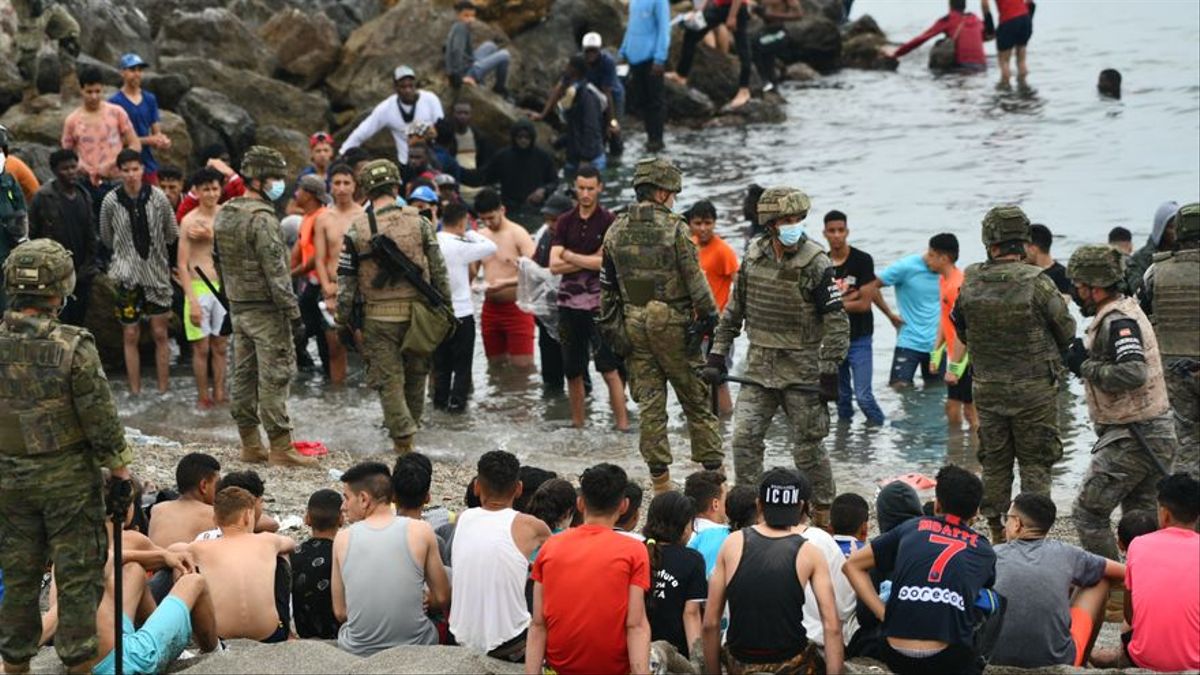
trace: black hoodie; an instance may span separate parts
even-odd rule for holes
[[[522,207],[529,195],[539,188],[545,188],[547,197],[552,194],[557,184],[557,168],[551,155],[536,145],[537,135],[536,129],[531,121],[523,119],[514,123],[510,131],[511,145],[496,153],[480,172],[464,172],[462,181],[465,185],[474,186],[499,184],[502,201],[508,211]],[[519,131],[528,131],[532,140],[530,147],[526,149],[519,148],[516,143],[516,136]]]

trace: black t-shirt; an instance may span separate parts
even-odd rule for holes
[[[912,518],[871,541],[877,568],[892,584],[883,627],[885,636],[909,639],[942,641],[952,645],[971,645],[973,634],[973,603],[980,590],[994,584],[996,556],[987,538],[964,525],[954,516]]]
[[[860,288],[876,279],[873,260],[872,256],[858,249],[851,246],[846,260],[842,264],[833,266],[835,280],[841,289],[843,296],[849,292]],[[847,313],[850,325],[850,339],[873,335],[873,310],[869,308],[867,312],[861,313]]]
[[[1054,283],[1060,293],[1068,294],[1072,292],[1073,286],[1067,275],[1066,268],[1060,263],[1056,261],[1042,272],[1049,277]]]
[[[330,583],[333,561],[333,540],[313,538],[301,543],[291,555],[292,573],[292,608],[297,634],[302,638],[336,639],[339,625],[333,614]]]
[[[661,567],[653,577],[651,591],[647,598],[647,609],[652,632],[651,640],[665,640],[673,644],[680,653],[687,656],[689,652],[682,617],[686,602],[707,599],[707,585],[704,559],[699,552],[679,545],[661,547]]]

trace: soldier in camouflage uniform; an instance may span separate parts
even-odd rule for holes
[[[1153,264],[1146,274],[1140,295],[1142,309],[1151,316],[1162,357],[1169,399],[1174,412],[1179,445],[1173,470],[1190,472],[1194,476],[1200,475],[1200,202],[1180,207],[1176,220],[1176,250],[1155,255]]]
[[[681,187],[681,172],[667,160],[648,157],[637,164],[633,181],[637,203],[615,221],[606,234],[602,254],[601,285],[601,327],[616,352],[625,357],[630,379],[630,392],[641,413],[639,449],[650,470],[655,493],[671,490],[669,467],[672,460],[667,433],[666,388],[669,381],[683,409],[688,424],[692,459],[708,469],[719,469],[724,461],[718,420],[709,405],[710,391],[697,372],[700,362],[700,339],[689,339],[688,334],[709,331],[717,322],[717,309],[684,220],[670,210]]]
[[[352,314],[356,296],[364,301],[363,352],[369,382],[379,393],[385,424],[393,441],[395,453],[403,454],[413,451],[413,438],[423,413],[427,376],[430,370],[430,358],[403,353],[401,347],[410,325],[412,303],[422,301],[420,293],[408,280],[389,278],[381,288],[373,283],[380,271],[380,264],[372,257],[370,239],[377,233],[391,239],[399,250],[424,271],[424,279],[447,299],[451,297],[446,266],[437,242],[434,225],[413,208],[396,206],[396,199],[401,182],[399,170],[390,160],[377,160],[364,164],[357,181],[371,201],[367,211],[353,221],[346,232],[338,267],[337,319],[344,324]]]
[[[291,284],[287,249],[271,201],[281,195],[287,167],[280,152],[261,146],[251,146],[244,155],[241,172],[247,183],[245,196],[228,201],[213,221],[223,288],[229,298],[235,351],[231,387],[231,413],[238,427],[244,462],[269,462],[274,465],[316,466],[317,459],[300,455],[293,449],[287,403],[290,381],[295,372],[294,331],[299,330],[300,312]],[[259,426],[265,427],[269,442],[269,454],[262,442]]]
[[[1093,316],[1084,339],[1073,342],[1065,358],[1068,368],[1083,380],[1090,415],[1098,438],[1092,452],[1092,459],[1073,510],[1080,541],[1084,549],[1111,559],[1119,559],[1109,516],[1119,504],[1124,514],[1136,509],[1156,509],[1156,483],[1171,464],[1176,448],[1175,428],[1164,378],[1161,356],[1153,327],[1135,300],[1120,293],[1125,271],[1121,253],[1105,245],[1091,245],[1078,248],[1069,261],[1068,274],[1076,290],[1076,300],[1085,316]]]
[[[762,472],[765,434],[778,407],[783,407],[791,431],[795,464],[813,483],[814,524],[827,526],[829,509],[836,492],[828,455],[821,445],[830,428],[827,402],[837,400],[838,368],[849,348],[849,324],[828,255],[804,233],[802,223],[811,204],[806,194],[793,188],[776,187],[765,190],[758,202],[758,220],[767,233],[751,241],[716,332],[704,375],[713,384],[725,378],[725,357],[744,324],[750,341],[745,376],[758,384],[741,386],[735,407],[735,429],[732,443],[737,484],[756,485]]]
[[[93,659],[97,649],[95,615],[104,588],[103,571],[107,551],[100,469],[106,466],[116,478],[128,480],[132,458],[92,336],[87,330],[58,323],[57,316],[76,284],[71,254],[54,240],[40,239],[17,246],[3,266],[4,285],[12,302],[0,325],[0,563],[6,588],[0,608],[0,652],[7,672],[21,672],[37,652],[42,628],[39,601],[40,584],[48,561],[54,565],[61,611],[54,647],[69,669]]]
[[[68,96],[73,93],[74,86],[61,84],[63,79],[75,73],[76,59],[80,52],[80,25],[62,5],[49,0],[13,0],[13,7],[16,13],[18,23],[16,39],[16,62],[20,75],[28,82],[39,84],[38,55],[44,37],[57,42],[60,73],[53,84],[59,84],[59,91]]]

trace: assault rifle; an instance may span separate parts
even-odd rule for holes
[[[368,256],[376,261],[380,270],[371,283],[374,288],[379,289],[390,283],[403,280],[409,283],[426,298],[430,306],[435,309],[448,304],[445,297],[424,278],[424,270],[413,262],[396,244],[391,238],[378,233],[375,215],[373,209],[368,211],[369,222],[372,234],[369,244],[371,252]]]

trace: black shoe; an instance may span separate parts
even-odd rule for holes
[[[446,412],[453,414],[460,414],[466,412],[466,402],[456,399],[451,399],[446,406]]]
[[[665,149],[665,145],[661,139],[654,140],[649,140],[646,145],[646,151],[649,153],[656,153],[661,152]]]

